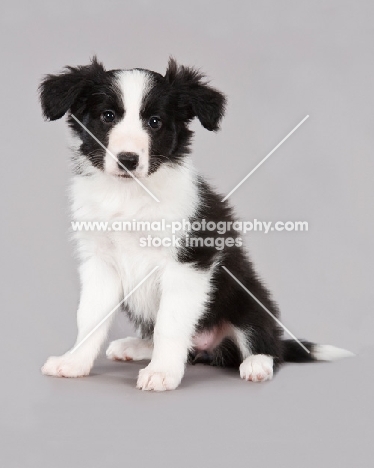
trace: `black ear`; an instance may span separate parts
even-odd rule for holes
[[[209,86],[204,74],[193,68],[178,65],[174,59],[170,57],[165,77],[176,93],[178,111],[183,119],[190,120],[196,116],[204,127],[211,131],[218,130],[220,121],[224,114],[226,101],[225,96],[217,90]]]
[[[72,106],[78,99],[84,88],[93,84],[101,78],[105,74],[105,70],[102,64],[97,61],[95,56],[90,65],[75,67],[68,67],[61,73],[57,75],[47,75],[43,80],[39,87],[40,99],[43,113],[45,117],[50,120],[56,120],[62,117]]]

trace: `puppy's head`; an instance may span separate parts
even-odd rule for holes
[[[217,129],[224,112],[225,100],[223,94],[209,86],[201,73],[192,68],[180,66],[171,58],[165,75],[142,69],[106,71],[101,63],[94,58],[90,65],[78,67],[68,67],[60,74],[47,76],[40,85],[40,98],[44,116],[50,120],[56,120],[68,113],[68,123],[73,132],[81,140],[79,151],[95,168],[117,177],[129,177],[128,170],[138,177],[145,177],[153,173],[163,164],[177,164],[187,154],[191,132],[188,128],[189,122],[196,116],[206,129],[212,131]]]

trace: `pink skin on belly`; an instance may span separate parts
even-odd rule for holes
[[[197,334],[192,337],[192,343],[195,350],[200,351],[211,351],[218,346],[225,337],[230,336],[230,328],[228,324],[223,324],[223,325],[215,327],[209,330]]]

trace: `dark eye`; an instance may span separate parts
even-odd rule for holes
[[[113,122],[115,118],[115,114],[114,112],[110,110],[107,110],[102,113],[101,117],[104,122],[109,123]]]
[[[150,117],[148,124],[152,129],[157,129],[161,128],[162,124],[160,117],[154,116]]]

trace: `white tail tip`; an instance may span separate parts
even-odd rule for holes
[[[318,361],[333,361],[344,358],[349,357],[354,357],[355,354],[347,350],[330,345],[315,345],[311,353],[313,358]]]

